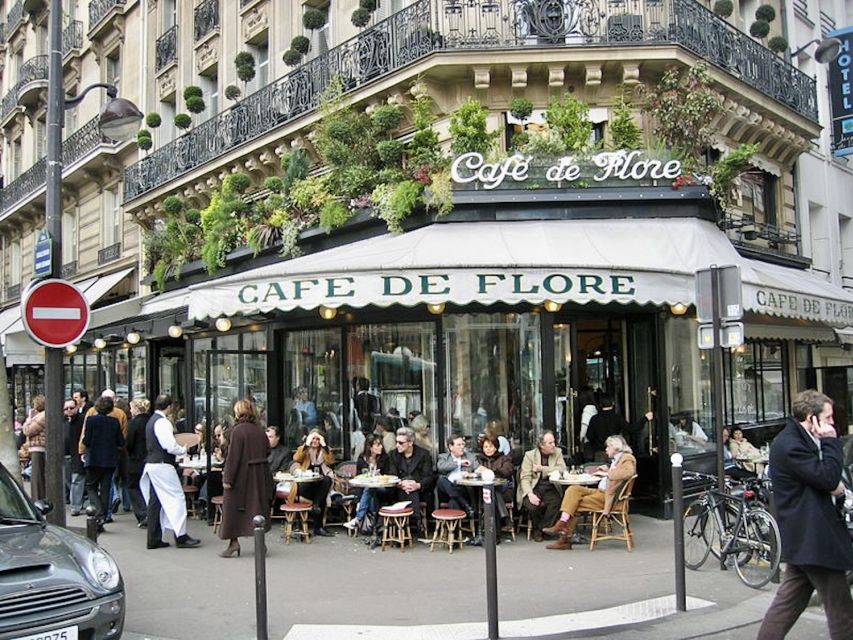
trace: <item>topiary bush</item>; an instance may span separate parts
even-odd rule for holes
[[[145,129],[140,129],[137,134],[137,146],[141,149],[145,151],[151,149],[153,145],[153,141],[151,135],[149,131]]]
[[[360,0],[359,4],[360,8],[364,9],[370,12],[376,11],[377,5],[377,0]]]
[[[311,8],[306,11],[303,16],[303,26],[309,30],[316,30],[322,28],[327,22],[327,16],[323,11]]]
[[[255,76],[255,67],[256,65],[254,56],[250,53],[244,51],[237,54],[235,58],[235,63],[237,75],[240,80],[244,82],[250,82]]]
[[[372,16],[371,12],[363,8],[356,8],[351,15],[351,21],[354,26],[358,28],[364,28],[369,24]]]
[[[302,59],[302,54],[298,51],[292,48],[285,51],[282,58],[284,63],[288,66],[296,66],[301,63]]]
[[[228,85],[225,89],[225,97],[229,100],[233,101],[238,99],[241,95],[241,90],[235,85]]]
[[[788,48],[788,43],[786,39],[782,36],[777,35],[771,38],[770,39],[767,44],[768,48],[775,53],[780,54],[785,52]]]
[[[166,213],[172,215],[176,215],[182,211],[184,207],[182,200],[176,196],[169,196],[163,200],[163,208]]]
[[[292,39],[291,44],[291,49],[295,50],[304,55],[308,53],[310,49],[310,41],[307,37],[302,35],[298,35]]]
[[[717,15],[723,18],[727,18],[731,16],[734,9],[734,5],[732,0],[717,0],[713,6],[713,12]]]
[[[751,24],[750,29],[750,35],[756,38],[763,38],[767,36],[769,32],[770,28],[769,22],[762,20],[756,20]]]
[[[516,98],[511,101],[509,109],[511,115],[515,118],[523,122],[531,116],[533,109],[533,105],[531,101],[525,98]]]
[[[403,111],[397,104],[386,104],[378,107],[370,114],[371,121],[378,134],[382,135],[387,134],[399,127],[403,119]]]
[[[181,130],[185,130],[189,128],[192,124],[192,120],[189,115],[184,113],[180,113],[175,116],[174,121],[175,126]]]
[[[229,184],[230,189],[234,191],[234,193],[241,194],[245,193],[251,184],[251,179],[247,174],[240,172],[232,174],[225,179],[225,182]]]
[[[152,112],[147,115],[145,121],[147,126],[151,128],[158,128],[161,124],[162,120],[160,115],[156,112]]]
[[[283,182],[282,178],[276,176],[272,176],[264,179],[264,187],[268,189],[274,193],[280,193],[283,188]]]
[[[198,86],[193,85],[189,85],[184,89],[183,94],[184,100],[188,100],[194,97],[202,97],[203,93],[202,89]]]
[[[380,159],[385,167],[391,167],[398,164],[401,160],[404,148],[403,143],[397,140],[386,140],[378,143],[377,146],[377,151]]]
[[[761,20],[765,21],[769,23],[774,21],[776,17],[776,11],[774,7],[768,4],[765,4],[758,7],[755,13],[756,20]]]
[[[205,101],[201,96],[197,96],[193,95],[185,100],[187,110],[194,114],[202,113],[205,109]]]

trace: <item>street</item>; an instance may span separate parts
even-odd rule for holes
[[[733,572],[721,572],[709,562],[699,571],[686,573],[690,612],[673,615],[674,599],[656,600],[673,594],[672,522],[633,516],[636,549],[629,553],[620,543],[604,542],[591,553],[586,546],[567,551],[550,551],[520,535],[517,542],[506,541],[497,549],[501,637],[679,638],[754,638],[775,586],[756,591],[745,587]],[[289,640],[339,638],[486,638],[485,555],[481,548],[468,547],[452,554],[420,544],[413,550],[369,550],[359,538],[348,538],[338,526],[337,537],[284,545],[278,525],[267,535],[269,638]],[[203,638],[254,639],[255,633],[253,541],[241,538],[242,558],[221,559],[216,554],[225,546],[202,521],[190,520],[189,532],[203,541],[202,548],[145,550],[145,531],[136,528],[130,514],[119,514],[99,542],[114,555],[123,572],[128,597],[125,639],[176,640]],[[829,637],[821,609],[809,608],[788,637],[809,639]],[[72,526],[84,526],[83,518],[68,518]]]

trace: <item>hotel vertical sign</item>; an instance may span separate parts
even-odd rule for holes
[[[853,45],[853,27],[847,27],[843,29],[831,32],[826,36],[837,38],[841,41],[841,50],[839,56],[829,66],[829,84],[832,118],[833,156],[845,156],[853,154]]]

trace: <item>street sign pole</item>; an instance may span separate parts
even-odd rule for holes
[[[716,265],[711,265],[711,292],[713,335],[715,342],[712,351],[712,375],[713,391],[714,423],[716,435],[716,447],[718,486],[721,492],[725,490],[724,463],[724,454],[722,438],[723,418],[723,364],[722,349],[720,338],[722,324],[721,320],[720,297],[720,287],[719,270]]]

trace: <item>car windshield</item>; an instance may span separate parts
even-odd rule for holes
[[[0,464],[0,526],[8,523],[13,524],[16,520],[31,521],[39,521],[39,516],[25,496],[21,489],[4,467]]]

